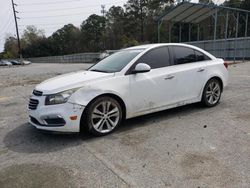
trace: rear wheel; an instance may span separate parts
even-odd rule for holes
[[[91,133],[98,136],[102,136],[110,133],[114,131],[119,125],[122,119],[122,109],[119,103],[114,99],[110,97],[104,96],[105,97],[100,97],[96,99],[89,105],[85,114],[84,122],[83,122],[85,127],[86,126],[90,133]]]
[[[202,102],[205,106],[212,107],[217,105],[219,101],[221,96],[222,88],[221,84],[218,79],[212,78],[207,82],[203,91],[202,100]]]

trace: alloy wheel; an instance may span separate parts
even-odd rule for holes
[[[207,88],[206,93],[206,97],[207,101],[210,105],[214,105],[215,104],[219,101],[221,93],[221,89],[219,83],[217,82],[210,82]]]
[[[106,133],[110,132],[118,125],[120,118],[120,113],[121,113],[118,106],[115,102],[106,100],[108,101],[102,101],[95,106],[91,114],[91,122],[93,127],[97,132],[102,133]]]

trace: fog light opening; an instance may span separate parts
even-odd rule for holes
[[[46,116],[41,118],[43,121],[45,125],[45,126],[52,127],[57,127],[64,126],[66,123],[64,119],[59,115],[48,115],[50,116]]]

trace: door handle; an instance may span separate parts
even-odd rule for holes
[[[173,79],[175,77],[173,75],[169,75],[164,78],[166,80]]]
[[[199,68],[197,72],[202,72],[206,70],[204,68],[200,68],[200,70]]]

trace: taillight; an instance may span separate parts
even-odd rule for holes
[[[226,62],[224,62],[224,65],[227,69],[228,67],[228,63]]]

